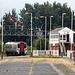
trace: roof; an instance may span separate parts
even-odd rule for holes
[[[18,44],[22,43],[27,44],[24,42],[8,42],[4,44]]]
[[[62,30],[58,31],[58,33],[63,34],[67,34],[71,32],[71,33],[75,33],[75,32],[67,27],[63,28]]]
[[[18,42],[6,42],[8,43],[4,43],[7,44],[18,44]]]
[[[62,28],[57,28],[53,30],[52,29],[51,34],[58,34],[58,31],[62,30]]]
[[[75,33],[75,32],[67,27],[64,27],[62,31],[62,28],[57,28],[51,31],[51,34],[54,34],[63,33],[61,32],[65,33],[69,33],[70,32]]]

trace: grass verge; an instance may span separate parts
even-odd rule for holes
[[[37,56],[33,56],[35,57],[39,57],[50,58],[48,57],[53,58],[61,58],[59,56],[47,55],[41,55]]]
[[[46,61],[46,59],[44,59],[36,61],[36,63],[40,63]]]

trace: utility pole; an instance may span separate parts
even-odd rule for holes
[[[47,17],[45,17],[45,52],[46,50],[46,33],[47,21]]]
[[[63,28],[64,16],[66,13],[62,13],[62,31],[63,29]],[[63,53],[63,32],[62,34],[62,53]],[[63,55],[63,54],[62,54],[62,55]]]
[[[2,5],[2,48],[1,55],[1,59],[3,59],[3,3]]]
[[[45,55],[46,53],[46,33],[47,21],[47,17],[45,16]],[[40,16],[40,18],[43,18],[44,16]]]
[[[32,13],[27,13],[29,12],[25,13],[26,14],[30,14],[31,16],[31,55],[30,55],[32,58]]]
[[[73,13],[74,11],[72,9],[71,20],[71,31],[73,28]],[[72,49],[72,39],[71,41],[71,51]]]
[[[32,12],[31,14],[31,58],[32,56]]]
[[[51,18],[54,16],[50,16],[50,51],[51,49]]]

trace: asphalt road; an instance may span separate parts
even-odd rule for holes
[[[16,62],[8,62],[10,63],[6,63],[0,64],[0,75],[75,75],[75,72],[72,71],[62,64],[58,64],[46,63],[30,63]],[[21,59],[26,58],[30,58],[30,56],[28,55],[24,56],[12,56],[14,57],[10,56],[4,57],[4,59],[20,59],[23,58]]]
[[[5,63],[0,65],[0,75],[64,75],[61,71],[56,68],[52,63],[29,63],[15,62],[16,63],[12,62],[10,63]]]

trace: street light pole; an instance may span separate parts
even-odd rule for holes
[[[32,13],[27,13],[29,12],[25,13],[26,14],[30,14],[31,16],[31,55],[30,55],[32,58]]]
[[[51,49],[51,18],[54,16],[50,16],[50,51]]]
[[[46,33],[47,21],[47,17],[45,17],[45,52],[46,50]]]
[[[1,55],[1,59],[3,59],[3,3],[2,5],[2,48]]]
[[[63,31],[63,27],[64,15],[67,13],[62,13],[62,29]],[[62,34],[62,53],[63,51],[63,32]]]
[[[46,53],[46,33],[47,21],[47,17],[45,16],[45,55]],[[44,16],[40,16],[40,18],[43,18]]]
[[[71,31],[73,28],[73,13],[74,11],[72,9],[71,21]],[[72,39],[71,41],[71,51],[72,49]]]
[[[31,58],[32,56],[32,12],[31,14]]]

